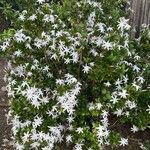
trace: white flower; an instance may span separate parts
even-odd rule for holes
[[[11,85],[14,85],[18,82],[16,80],[12,80],[11,83]]]
[[[41,117],[37,116],[35,117],[37,118],[35,118],[33,123],[33,127],[36,128],[39,126],[43,123],[43,119]]]
[[[69,124],[73,122],[74,121],[74,117],[70,116],[67,118],[67,120],[69,123]]]
[[[119,28],[117,29],[119,29],[123,32],[125,28],[126,30],[130,29],[130,25],[128,23],[129,19],[126,19],[123,17],[119,19],[117,27]]]
[[[91,69],[91,67],[86,64],[87,65],[83,66],[83,72],[85,73],[89,73],[89,72]]]
[[[150,113],[150,106],[148,104],[148,109],[145,110],[148,111],[149,115]]]
[[[83,133],[83,128],[80,127],[76,129],[76,131],[78,134]]]
[[[133,71],[137,71],[135,72],[139,73],[140,69],[137,65],[134,65],[133,67]]]
[[[88,26],[87,30],[90,31],[92,31],[94,26],[95,20],[95,15],[96,17],[95,12],[96,11],[92,12],[88,18],[87,26]]]
[[[88,105],[89,110],[94,110],[95,108],[93,101],[92,103],[91,101]]]
[[[23,144],[24,143],[28,141],[30,136],[29,132],[23,134],[25,135],[22,137]]]
[[[47,97],[43,97],[39,100],[41,100],[41,103],[46,104],[49,102],[49,98]]]
[[[7,47],[4,42],[3,45],[0,45],[0,50],[4,51],[8,48]]]
[[[124,78],[123,79],[124,83],[128,83],[127,82],[129,79],[127,75],[122,77]]]
[[[22,91],[22,95],[25,96],[26,96],[27,100],[28,100],[32,103],[31,104],[38,108],[40,105],[40,101],[39,101],[41,96],[43,96],[43,94],[41,90],[42,89],[40,89],[33,87],[29,87],[24,91]]]
[[[114,29],[112,27],[108,27],[107,30],[108,31],[112,31]]]
[[[41,4],[45,2],[45,0],[37,0],[37,3]]]
[[[43,20],[45,23],[48,22],[54,23],[55,19],[53,15],[50,15],[46,14],[43,19]]]
[[[40,143],[38,142],[34,142],[31,144],[31,148],[36,149],[38,149],[36,148],[40,146]]]
[[[70,114],[68,115],[72,115],[74,113],[75,109],[74,107],[77,105],[76,95],[79,93],[80,89],[80,85],[78,85],[78,82],[75,87],[76,88],[74,88],[68,92],[64,93],[64,95],[60,96],[58,96],[58,103],[60,103],[62,108],[63,108],[63,111],[66,111]]]
[[[138,78],[137,76],[137,81],[141,83],[142,85],[144,83],[145,79],[143,77],[139,76]]]
[[[141,87],[135,83],[132,83],[132,86],[135,87],[136,91],[138,91]]]
[[[107,87],[110,87],[111,86],[110,82],[107,82],[103,84]]]
[[[68,143],[72,142],[72,137],[73,136],[69,135],[67,136],[66,137],[66,142]]]
[[[32,72],[28,72],[27,75],[29,77],[33,76],[32,75]]]
[[[82,150],[82,148],[83,144],[77,143],[76,142],[74,149],[72,150]]]
[[[37,18],[36,14],[34,14],[27,19],[33,21],[37,19]]]
[[[122,89],[121,93],[120,91],[118,95],[122,98],[125,98],[126,99],[129,94],[128,95],[127,90]]]
[[[96,107],[98,111],[99,110],[101,109],[103,105],[100,103],[96,103]]]
[[[17,143],[14,145],[16,146],[16,150],[24,150],[24,145]]]
[[[119,77],[115,83],[115,85],[120,86],[122,84],[122,80],[120,80]]]
[[[105,29],[105,26],[107,26],[103,23],[97,23],[96,26],[97,26],[99,31],[103,33],[104,33]]]
[[[21,56],[22,52],[19,50],[18,50],[14,52],[14,56],[18,56],[17,57]]]
[[[56,127],[51,126],[50,125],[49,130],[53,136],[54,135],[57,139],[61,140],[62,138],[61,131],[63,130],[61,128],[56,126]]]
[[[24,14],[20,14],[18,18],[20,19],[18,20],[24,21],[25,19],[25,15]]]
[[[52,150],[52,148],[48,146],[47,146],[43,148],[41,149],[43,150]]]
[[[75,63],[77,63],[79,58],[79,54],[77,52],[73,52],[71,53],[72,59],[72,61]]]
[[[95,57],[98,55],[98,51],[97,53],[95,49],[93,49],[89,52]]]
[[[71,59],[67,58],[63,59],[65,60],[65,64],[69,64],[71,61]]]
[[[26,43],[25,46],[27,49],[32,49],[31,45],[28,43]]]
[[[121,116],[123,111],[122,109],[116,109],[118,110],[113,113],[117,115],[117,116]]]
[[[44,72],[48,72],[49,70],[49,66],[47,64],[43,69]]]
[[[111,98],[110,102],[113,102],[111,103],[116,104],[118,101],[119,100],[116,95],[112,95]]]
[[[31,140],[34,140],[35,141],[39,139],[39,134],[38,134],[34,131],[32,131]]]
[[[58,58],[57,54],[53,54],[51,57],[51,59],[57,60],[56,59]]]
[[[103,126],[99,125],[96,129],[98,130],[97,133],[98,138],[100,138],[104,136],[104,130],[105,130]]]
[[[98,8],[99,10],[99,11],[103,12],[102,6],[100,2],[96,2],[92,0],[86,0],[84,1],[86,5],[87,4],[88,4],[94,7],[94,8]]]
[[[16,32],[14,36],[15,39],[18,43],[23,42],[26,40],[26,37],[24,33],[23,34],[23,30],[20,30],[16,31]]]
[[[125,114],[125,116],[129,117],[130,114],[129,111],[126,111]]]
[[[104,41],[102,46],[104,46],[102,47],[108,50],[111,50],[112,48],[112,43],[107,41],[108,42]]]
[[[6,47],[9,47],[10,43],[10,39],[6,39],[6,41],[2,43],[4,44],[0,45],[0,50],[4,51],[8,48]]]
[[[119,142],[121,147],[122,146],[128,145],[128,139],[122,138],[121,139]]]
[[[135,58],[133,59],[139,60],[141,57],[138,55],[137,55],[133,57]]]
[[[25,67],[22,65],[17,66],[14,70],[15,72],[15,76],[16,75],[20,77],[24,77],[25,73]]]
[[[139,128],[134,125],[133,126],[132,128],[131,126],[131,131],[134,133],[140,130],[139,129]]]
[[[96,45],[99,47],[102,45],[104,40],[103,41],[102,37],[98,36],[100,37],[96,38]]]
[[[64,80],[60,79],[56,79],[56,84],[61,85],[65,84],[64,83]]]
[[[134,101],[129,101],[129,100],[125,103],[127,106],[128,107],[131,109],[136,108],[137,105],[136,104]]]

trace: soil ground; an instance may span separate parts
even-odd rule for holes
[[[0,150],[12,150],[12,146],[10,146],[11,144],[10,140],[11,134],[10,135],[11,131],[10,133],[11,129],[11,126],[7,124],[7,116],[9,108],[8,100],[6,95],[7,95],[5,90],[5,86],[6,86],[3,79],[4,77],[4,73],[5,75],[4,69],[6,65],[6,61],[2,58],[0,58]]]

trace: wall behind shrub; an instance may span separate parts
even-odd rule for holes
[[[132,25],[131,35],[134,36],[138,37],[140,32],[140,30],[142,26],[142,24],[150,25],[150,0],[129,0],[132,11],[130,15],[130,19],[131,17],[130,21],[131,27]]]

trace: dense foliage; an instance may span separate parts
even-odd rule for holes
[[[102,149],[104,145],[119,146],[123,146],[128,145],[128,139],[120,134],[113,130],[114,118],[119,124],[128,123],[132,124],[131,131],[134,133],[140,130],[146,129],[150,123],[150,60],[149,55],[150,51],[150,33],[148,29],[143,31],[143,35],[138,39],[130,39],[128,32],[130,29],[126,15],[123,10],[124,2],[119,0],[99,0],[95,1],[89,0],[82,0],[78,1],[72,0],[65,0],[60,3],[45,3],[44,0],[37,0],[37,2],[32,1],[24,10],[15,12],[12,22],[13,28],[5,31],[1,37],[2,43],[0,49],[8,59],[7,75],[4,79],[8,82],[7,89],[11,104],[12,128],[16,149],[20,150],[25,149],[40,149],[45,150],[58,149],[62,149],[62,146],[68,149],[83,150],[95,150]]]

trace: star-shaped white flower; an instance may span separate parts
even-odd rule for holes
[[[118,86],[120,86],[122,83],[122,79],[121,81],[118,77],[117,81],[115,81],[115,85]]]
[[[110,87],[111,86],[110,82],[107,82],[103,84],[107,87]]]
[[[122,98],[125,98],[126,99],[129,94],[126,92],[128,91],[123,89],[121,92],[120,91],[118,95]]]
[[[76,131],[78,134],[83,133],[83,128],[80,127],[76,129]]]
[[[27,19],[33,21],[37,19],[37,18],[36,14],[34,14]]]
[[[121,138],[120,142],[119,140],[120,146],[122,146],[128,145],[128,139],[124,138]]]
[[[131,126],[131,131],[134,133],[138,131],[139,130],[138,127],[137,128],[134,124],[132,128]]]
[[[18,20],[24,21],[25,19],[25,18],[24,14],[20,14],[18,18],[20,19]]]
[[[138,91],[141,87],[135,83],[132,83],[132,86],[135,87],[136,91]]]
[[[82,150],[83,143],[82,145],[82,143],[80,144],[81,143],[76,143],[74,149],[75,150]]]
[[[113,46],[112,47],[112,43],[108,41],[104,41],[103,46],[102,44],[103,48],[104,48],[108,50],[111,50]]]
[[[68,143],[72,142],[72,137],[73,136],[69,135],[67,136],[66,137],[66,142]]]
[[[37,0],[37,3],[41,4],[45,2],[45,0]]]
[[[124,31],[125,28],[126,30],[130,29],[130,25],[128,23],[129,19],[126,19],[123,17],[119,19],[117,27],[119,28],[117,29],[121,29],[119,30]]]
[[[103,105],[101,103],[97,103],[96,106],[97,110],[100,110],[101,109]]]
[[[83,66],[83,71],[84,73],[88,73],[91,69],[91,67],[86,64],[87,65]]]
[[[148,105],[148,109],[145,110],[148,111],[149,115],[150,113],[150,105]]]
[[[18,50],[14,52],[14,55],[17,57],[21,56],[22,52],[19,50]]]
[[[113,113],[117,115],[117,116],[121,116],[123,112],[123,110],[122,109],[118,109]]]
[[[139,73],[140,69],[137,65],[134,65],[133,67],[133,71],[137,71],[135,72]]]
[[[145,79],[143,77],[139,76],[138,78],[137,76],[137,81],[141,83],[142,85],[144,83]]]
[[[113,102],[111,103],[116,104],[117,103],[119,99],[118,100],[117,96],[111,96],[111,98],[110,102]]]

